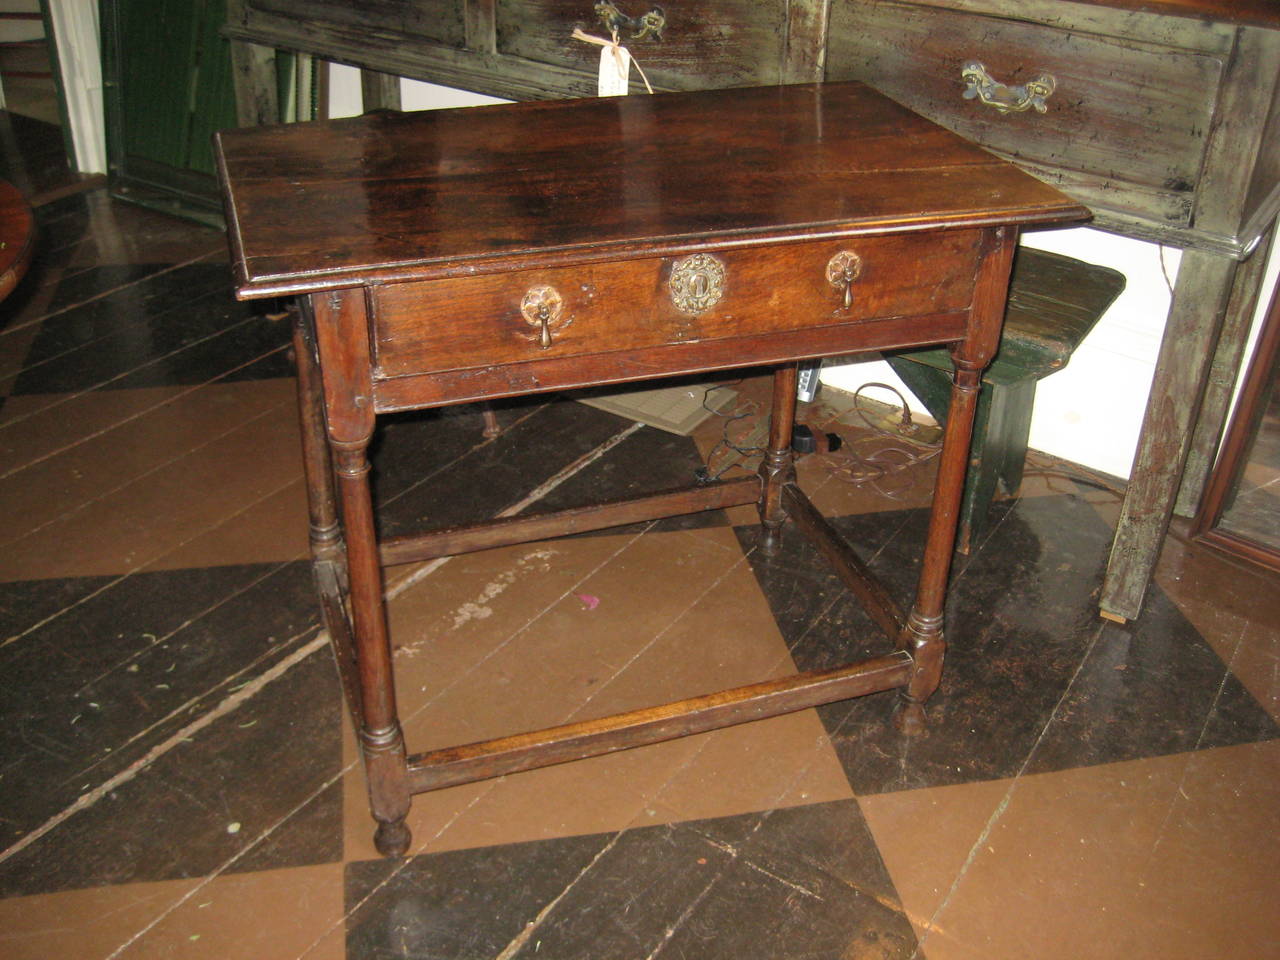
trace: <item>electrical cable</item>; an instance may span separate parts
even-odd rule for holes
[[[731,414],[724,414],[711,407],[708,402],[712,391],[742,384],[742,379],[710,385],[703,391],[702,408],[713,414],[724,418],[720,439],[707,454],[705,466],[696,471],[699,482],[705,483],[717,480],[735,466],[741,465],[743,460],[765,452],[763,447],[749,447],[741,445],[730,438],[730,429],[733,424],[749,417],[758,417],[761,408],[756,400],[747,400],[738,405]],[[716,457],[722,450],[728,459],[717,471],[712,465]],[[756,424],[753,420],[748,436],[754,431]],[[739,456],[736,460],[730,456],[735,453]]]
[[[868,485],[885,498],[897,501],[905,500],[914,490],[917,478],[909,470],[935,458],[941,451],[941,441],[928,441],[908,435],[921,429],[912,420],[910,409],[901,393],[890,384],[871,382],[858,387],[853,396],[853,409],[873,435],[848,440],[840,450],[830,454],[827,461],[828,469],[833,477],[856,486]],[[862,404],[863,392],[871,387],[889,390],[896,396],[900,410],[898,431],[889,430],[869,418]],[[885,445],[885,438],[906,443]],[[889,486],[896,481],[898,486]]]

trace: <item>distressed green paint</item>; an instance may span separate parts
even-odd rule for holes
[[[977,409],[968,476],[961,506],[960,550],[967,552],[970,542],[981,536],[989,506],[999,485],[1012,495],[1021,484],[1037,380],[1065,367],[1072,354],[1124,287],[1125,279],[1119,272],[1059,255],[1026,247],[1020,249],[1014,266],[1003,334],[996,355],[984,374]],[[953,368],[948,350],[933,348],[886,356],[892,367],[940,424],[946,421]]]
[[[1190,446],[1192,430],[1198,416],[1211,361],[1227,307],[1236,268],[1236,261],[1190,249],[1184,252],[1177,279],[1174,300],[1165,329],[1133,467],[1100,598],[1100,609],[1109,617],[1130,620],[1137,618],[1166,534]]]

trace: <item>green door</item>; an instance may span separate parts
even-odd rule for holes
[[[225,20],[225,0],[102,0],[103,56],[110,184],[115,196],[208,222],[220,222],[220,206],[210,139],[216,130],[237,126],[229,46],[219,31]]]

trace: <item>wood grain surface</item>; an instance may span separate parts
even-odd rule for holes
[[[833,83],[562,102],[542,102],[226,131],[217,140],[241,298],[390,281],[462,276],[557,264],[906,230],[1084,219],[1088,212],[1060,193],[858,83]]]

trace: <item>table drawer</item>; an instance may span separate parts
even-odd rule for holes
[[[492,365],[639,350],[666,345],[759,336],[866,320],[956,312],[968,308],[977,264],[978,231],[958,230],[939,235],[878,237],[729,250],[679,257],[593,263],[486,276],[376,287],[371,295],[377,374],[379,379]],[[846,308],[843,278],[846,265],[853,276]]]
[[[1223,70],[1222,56],[1210,52],[1158,45],[926,5],[871,1],[833,5],[827,63],[828,79],[862,79],[928,117],[1045,175],[1086,203],[1180,226],[1189,225]],[[968,63],[979,63],[1004,89],[988,88],[988,98],[1011,105],[1010,110],[986,103],[962,75]],[[1053,89],[1039,105],[1028,101],[1034,90],[1016,91],[1043,76],[1052,77]]]
[[[613,8],[628,18],[637,19],[657,7],[661,12],[661,39],[649,36],[632,40],[636,28],[624,27],[619,34],[654,85],[670,89],[700,89],[778,83],[786,32],[786,0],[704,0],[696,3],[641,0],[616,0]],[[601,48],[571,38],[575,26],[597,36],[609,36],[606,28],[596,14],[592,0],[496,0],[496,37],[497,53],[596,73]]]

